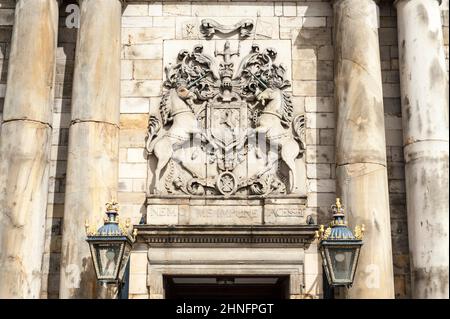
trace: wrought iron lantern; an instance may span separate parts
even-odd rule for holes
[[[325,229],[324,225],[321,225],[319,230],[316,233],[316,238],[320,240],[319,248],[321,253],[324,269],[330,286],[344,286],[348,287],[352,285],[356,270],[361,247],[363,243],[362,239],[364,232],[364,225],[356,226],[353,234],[345,221],[344,208],[341,204],[338,197],[335,204],[331,206],[333,214],[333,219],[329,226]]]
[[[86,240],[90,246],[90,250],[97,278],[101,282],[105,284],[115,283],[120,285],[127,265],[133,243],[137,234],[137,229],[134,229],[132,236],[128,230],[130,226],[129,220],[126,221],[125,225],[119,224],[118,211],[118,202],[112,201],[106,204],[106,216],[104,220],[104,225],[97,230],[89,226],[88,222],[85,224],[87,236]]]

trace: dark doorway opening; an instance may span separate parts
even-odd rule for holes
[[[227,299],[289,299],[289,276],[216,276],[212,277],[176,276],[164,276],[164,282],[166,299],[218,299],[222,300]]]

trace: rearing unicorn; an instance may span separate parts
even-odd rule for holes
[[[148,135],[146,141],[146,149],[149,154],[154,154],[158,159],[154,177],[154,187],[157,192],[159,189],[159,185],[161,172],[169,162],[173,155],[174,149],[180,147],[189,140],[193,135],[201,132],[198,122],[193,110],[191,109],[190,104],[196,95],[183,86],[176,88],[171,88],[162,98],[160,112],[162,123],[156,116],[151,116],[149,120],[149,126]],[[162,134],[158,135],[158,132],[162,129],[169,123],[173,124]]]
[[[256,132],[265,134],[270,146],[279,149],[282,159],[289,168],[289,182],[290,192],[294,191],[296,187],[297,176],[295,166],[295,159],[304,152],[305,146],[302,138],[304,127],[304,115],[299,115],[292,119],[293,115],[293,105],[289,94],[284,92],[278,88],[267,88],[257,96],[257,100],[261,102],[263,109],[259,117],[259,125],[256,129]],[[269,160],[263,173],[267,172],[276,163],[277,159],[271,163]],[[293,131],[293,135],[291,129],[291,122]]]

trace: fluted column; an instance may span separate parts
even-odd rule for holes
[[[446,69],[439,4],[437,0],[401,0],[395,2],[397,9],[402,111],[406,187],[410,254],[412,278],[412,297],[417,298],[449,298],[449,186],[448,181],[449,165],[448,80]]]
[[[16,4],[7,82],[0,147],[0,298],[39,298],[41,283],[41,270],[45,236],[45,218],[47,202],[52,122],[52,115],[58,22],[58,0],[18,0]]]
[[[394,290],[388,191],[382,85],[379,49],[377,5],[374,0],[335,0],[333,5],[334,19],[335,67],[335,102],[337,114],[336,157],[337,190],[345,206],[350,226],[363,223],[367,229],[353,286],[347,293],[347,298],[394,298]]]
[[[80,27],[78,31],[72,99],[72,118],[69,134],[69,145],[63,235],[61,265],[60,298],[93,298],[97,296],[96,279],[84,229],[85,220],[101,222],[105,203],[113,198],[117,198],[119,138],[120,70],[121,0],[80,0]]]

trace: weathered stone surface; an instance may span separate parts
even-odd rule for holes
[[[141,113],[147,113],[149,112],[150,102],[148,98],[122,98],[121,101],[120,105],[120,109],[121,113],[128,113],[132,114]]]
[[[338,188],[337,193],[342,196],[350,226],[364,224],[367,230],[358,266],[354,284],[349,291],[350,298],[394,298],[392,257],[390,223],[388,206],[389,202],[387,188],[387,177],[385,167],[377,164],[363,163],[356,163],[347,165],[338,166],[336,171]]]
[[[18,6],[16,10],[16,27],[14,29],[8,74],[14,77],[8,81],[8,90],[12,93],[19,92],[23,92],[25,83],[30,83],[36,87],[27,94],[7,94],[5,100],[6,106],[14,102],[14,107],[5,107],[3,111],[3,121],[22,119],[26,119],[48,123],[52,123],[52,107],[48,106],[54,100],[49,100],[49,96],[52,92],[54,77],[56,41],[54,35],[56,35],[57,24],[54,20],[57,13],[57,7],[54,7],[53,1],[40,1],[34,5],[30,5],[30,1],[18,1]],[[39,36],[40,42],[36,41],[34,36]],[[44,54],[50,55],[45,58],[40,57]],[[41,29],[32,24],[42,25]],[[37,19],[43,19],[42,23]],[[41,64],[36,62],[42,60]],[[29,72],[22,72],[26,70]]]
[[[122,17],[128,17],[143,16],[147,16],[149,13],[149,4],[134,4],[132,5],[127,5],[124,10],[122,15],[124,16]]]
[[[119,129],[114,125],[92,122],[83,122],[72,126],[70,130],[70,141],[69,148],[75,150],[69,154],[67,173],[65,207],[62,250],[61,277],[61,285],[60,290],[61,298],[75,298],[91,296],[96,281],[88,245],[85,242],[84,224],[86,220],[93,225],[100,225],[105,203],[111,198],[117,198],[118,164],[118,153]]]
[[[161,60],[135,60],[134,63],[134,69],[133,78],[138,80],[140,79],[157,80],[161,80],[163,72],[162,73],[163,68]]]
[[[123,17],[122,19],[122,23],[123,27],[132,28],[140,28],[152,26],[153,22],[153,18],[151,17],[141,17],[137,16],[139,17]]]
[[[16,3],[15,15],[8,74],[8,84],[3,111],[2,133],[0,143],[0,264],[2,270],[0,277],[0,298],[40,298],[41,278],[40,274],[44,249],[44,241],[45,213],[47,205],[47,196],[49,181],[49,157],[50,153],[53,98],[53,84],[55,76],[56,43],[58,19],[58,5],[56,0],[21,0]]]
[[[120,0],[82,0],[81,5],[81,23],[78,35],[72,101],[72,119],[70,131],[65,204],[61,265],[60,298],[92,298],[96,296],[96,280],[88,245],[85,241],[84,224],[86,220],[95,225],[100,224],[100,215],[107,201],[117,198],[118,177],[120,95],[120,55],[121,49],[120,45],[122,5]]]
[[[169,39],[173,39],[175,35],[175,28],[157,28],[144,27],[140,28],[122,28],[122,38],[121,42],[128,45],[135,44],[156,44],[161,43],[162,40]]]
[[[347,210],[349,222],[352,226],[365,223],[367,233],[358,266],[354,284],[348,292],[349,298],[394,298],[391,240],[386,163],[386,151],[384,125],[383,100],[377,25],[377,6],[373,0],[339,0],[334,2],[335,62],[335,102],[337,110],[336,156],[337,166],[336,172],[338,189],[337,189]]]
[[[2,270],[0,285],[0,297],[5,298],[39,298],[41,280],[40,275],[44,245],[44,236],[45,214],[47,202],[49,163],[49,151],[51,136],[51,130],[48,124],[28,121],[13,121],[2,124],[2,136],[0,152],[0,207],[1,211],[0,218],[0,264]]]
[[[417,298],[449,298],[449,239],[448,235],[449,229],[448,154],[448,102],[448,75],[446,71],[444,48],[439,6],[439,1],[427,1],[419,0],[405,1],[401,0],[396,2],[398,21],[398,28],[403,126],[403,144],[404,148],[409,235],[411,257],[412,283],[412,297]]]
[[[243,2],[238,5],[234,5],[225,4],[214,2],[197,2],[192,5],[192,15],[201,17],[208,16],[227,16],[231,17],[240,16],[248,16],[252,17],[261,16],[273,16],[274,11],[274,7],[272,2],[258,2],[258,5],[256,6],[251,2]]]
[[[99,1],[95,0],[83,0],[81,7],[82,21],[78,35],[72,98],[72,121],[87,121],[91,120],[105,122],[118,125],[119,119],[118,104],[120,100],[120,58],[120,41],[121,23],[115,20],[122,10],[118,6],[118,0]],[[102,11],[107,7],[112,16],[106,16]],[[101,20],[99,16],[105,16]]]
[[[138,59],[162,59],[162,44],[140,44],[138,45],[125,45],[123,49],[123,58],[133,60]]]
[[[155,97],[161,95],[161,80],[132,80],[130,81],[122,81],[121,88],[121,96],[126,97]]]
[[[335,21],[337,41],[335,51],[335,62],[337,66],[335,76],[335,102],[338,107],[337,133],[336,147],[341,151],[337,153],[337,163],[340,164],[361,162],[362,160],[385,165],[386,160],[383,105],[380,66],[379,61],[378,40],[375,10],[377,5],[372,1],[363,0],[364,9],[353,1],[342,1],[336,1],[334,6],[337,16]],[[341,16],[348,14],[357,15],[358,19],[354,21]],[[349,137],[354,139],[351,143],[347,142]],[[356,12],[358,7],[361,12]]]

